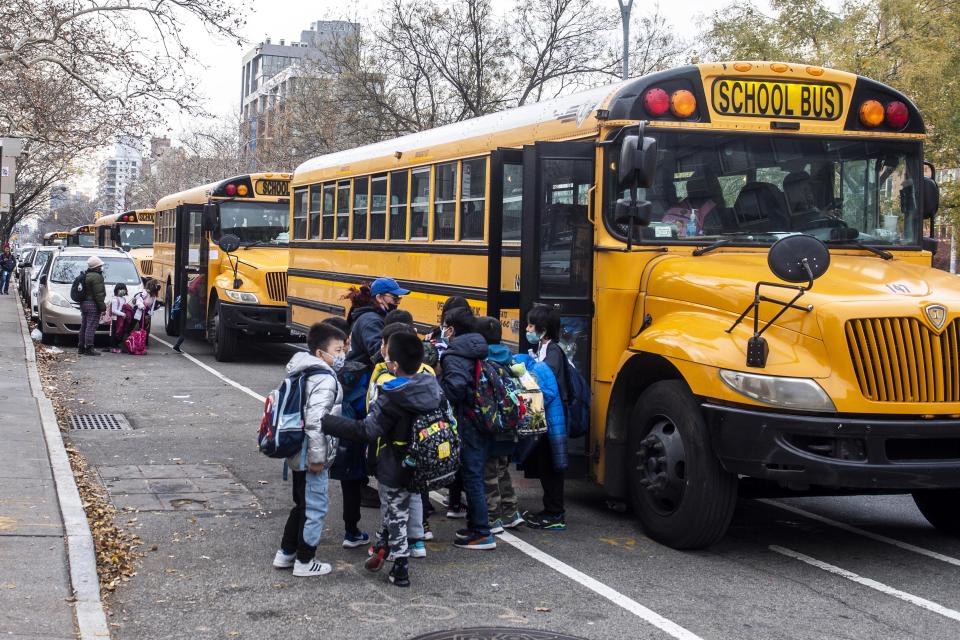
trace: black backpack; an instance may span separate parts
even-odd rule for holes
[[[86,299],[85,279],[87,272],[85,271],[75,277],[71,286],[70,297],[74,302],[81,303]]]
[[[448,402],[444,399],[440,407],[432,411],[416,416],[412,424],[412,430],[406,456],[403,463],[407,467],[413,467],[413,477],[410,485],[413,490],[421,492],[434,490],[447,486],[453,482],[460,465],[460,451],[461,443],[457,428],[457,424]]]

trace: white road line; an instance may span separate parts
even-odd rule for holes
[[[498,540],[509,544],[525,554],[578,583],[642,619],[671,636],[680,640],[702,640],[702,638],[621,593],[561,561],[508,532],[497,535]],[[435,491],[430,494],[433,500],[442,505],[443,495]]]
[[[831,526],[883,543],[887,544],[943,562],[960,567],[960,559],[949,556],[866,530],[828,518],[800,508],[773,500],[765,499],[759,499],[758,501]]]
[[[910,603],[956,621],[960,621],[960,611],[947,608],[939,604],[915,595],[897,589],[830,564],[795,551],[774,545],[770,545],[768,549],[782,555],[790,557],[862,585]]]
[[[529,556],[591,590],[637,616],[671,636],[680,640],[703,640],[702,638],[604,584],[555,558],[511,534],[505,532],[498,537]],[[184,357],[228,384],[263,402],[263,397],[188,354],[184,353]],[[160,343],[172,348],[172,344],[154,336],[150,336]],[[431,496],[440,503],[443,496],[432,491]]]
[[[209,372],[224,382],[234,387],[252,397],[262,403],[265,401],[265,397],[255,392],[249,388],[229,378],[223,374],[192,356],[186,353],[182,353],[183,356],[198,366]],[[150,337],[172,349],[173,345],[166,341],[155,336],[151,335]]]

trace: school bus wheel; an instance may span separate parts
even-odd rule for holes
[[[221,312],[221,305],[218,299],[214,306],[215,311],[213,320],[214,326],[214,353],[216,361],[225,362],[232,361],[235,356],[237,341],[237,332],[227,327]]]
[[[646,389],[635,404],[631,417],[627,462],[628,484],[632,505],[644,530],[652,538],[675,549],[693,549],[709,546],[721,538],[727,530],[736,504],[737,478],[724,470],[710,448],[706,425],[695,398],[685,383],[679,379],[656,382]]]
[[[924,516],[935,528],[944,533],[955,536],[960,536],[960,511],[957,510],[960,503],[960,489],[934,490],[915,491],[912,495],[918,508]]]
[[[174,301],[171,284],[168,282],[165,289],[164,308],[165,332],[168,337],[178,337],[180,332],[178,323],[171,322],[171,309],[174,305]],[[185,312],[185,309],[181,309],[181,313]]]

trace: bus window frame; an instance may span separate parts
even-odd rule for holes
[[[292,198],[291,231],[291,237],[295,240],[309,240],[309,185],[304,185],[293,190]],[[302,235],[297,235],[297,219],[303,220],[303,231]],[[298,201],[302,195],[302,209],[298,217]]]
[[[410,168],[409,189],[408,199],[409,203],[407,238],[410,241],[428,242],[432,239],[431,228],[432,208],[433,176],[432,165],[421,166]],[[426,235],[420,235],[414,236],[413,221],[413,206],[421,207],[425,207],[425,217],[424,226],[426,230]],[[420,176],[426,174],[427,186],[425,200],[414,205],[414,175]]]
[[[406,242],[409,230],[410,173],[410,167],[389,172],[388,190],[387,233],[387,242]],[[392,204],[392,198],[394,194],[394,174],[404,174],[405,178],[405,190],[403,202],[396,205]],[[400,237],[395,237],[392,230],[392,224],[393,208],[404,207],[403,220],[404,226]]]
[[[351,240],[368,240],[370,232],[371,189],[371,175],[352,178],[351,202],[350,236]],[[356,205],[357,191],[357,185],[361,183],[365,185],[364,193],[366,197],[366,204],[361,215],[364,222],[364,232],[362,237],[356,237],[356,227],[357,217],[359,209]]]
[[[487,155],[464,158],[459,161],[460,165],[457,195],[457,242],[482,243],[488,242],[488,200],[490,172],[489,167],[490,157],[488,153]],[[465,201],[470,202],[482,201],[482,208],[481,234],[479,238],[464,238],[463,209],[464,200],[462,192],[464,175],[463,168],[464,163],[482,161],[484,173],[483,184],[484,193],[480,198],[472,197]]]
[[[323,182],[321,193],[320,232],[319,239],[325,241],[334,241],[336,238],[335,224],[336,220],[336,191],[337,187],[336,182]],[[327,195],[328,191],[332,192],[328,212],[327,201]],[[326,225],[328,218],[330,221],[330,232],[328,237],[326,231]]]
[[[307,231],[305,240],[320,240],[322,227],[322,213],[323,191],[324,183],[321,182],[308,185],[307,212]],[[316,196],[317,201],[315,209],[314,207],[314,196]],[[316,223],[313,222],[316,217]]]
[[[455,159],[454,161],[442,162],[432,165],[433,173],[433,185],[431,202],[431,206],[433,210],[430,233],[432,241],[439,242],[456,242],[457,232],[457,221],[459,180],[461,161]],[[448,238],[440,238],[436,235],[439,230],[437,226],[437,204],[444,205],[452,205],[452,214],[454,217],[454,222],[452,232],[452,236]],[[451,199],[438,200],[438,175],[442,167],[448,167],[453,166],[453,191]]]
[[[370,174],[370,191],[369,196],[370,204],[368,208],[369,212],[368,224],[369,223],[368,235],[369,241],[386,241],[388,236],[389,210],[389,172],[383,172],[382,174]],[[383,182],[383,190],[384,206],[383,210],[379,212],[375,212],[373,207],[374,201],[374,183],[379,183]],[[373,237],[373,227],[374,215],[382,215],[383,225],[382,223],[383,233],[378,237]]]
[[[334,241],[350,240],[350,219],[352,200],[352,180],[351,178],[336,181],[334,212]],[[347,191],[345,216],[341,209],[341,197],[343,189]],[[341,219],[346,218],[346,235],[341,236]]]

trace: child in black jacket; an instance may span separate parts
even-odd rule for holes
[[[390,582],[398,586],[409,586],[408,559],[410,555],[408,540],[408,527],[411,497],[418,495],[409,488],[413,477],[413,468],[404,464],[413,423],[417,416],[438,409],[443,401],[441,389],[435,377],[426,373],[418,374],[423,358],[423,345],[417,336],[404,333],[397,333],[390,336],[387,346],[387,367],[396,378],[384,384],[378,397],[363,420],[354,420],[331,416],[325,417],[324,430],[326,434],[348,439],[376,442],[376,472],[381,500],[386,506],[386,520],[373,554],[366,564],[368,570],[377,571],[381,568],[388,548],[394,563],[389,575]]]

